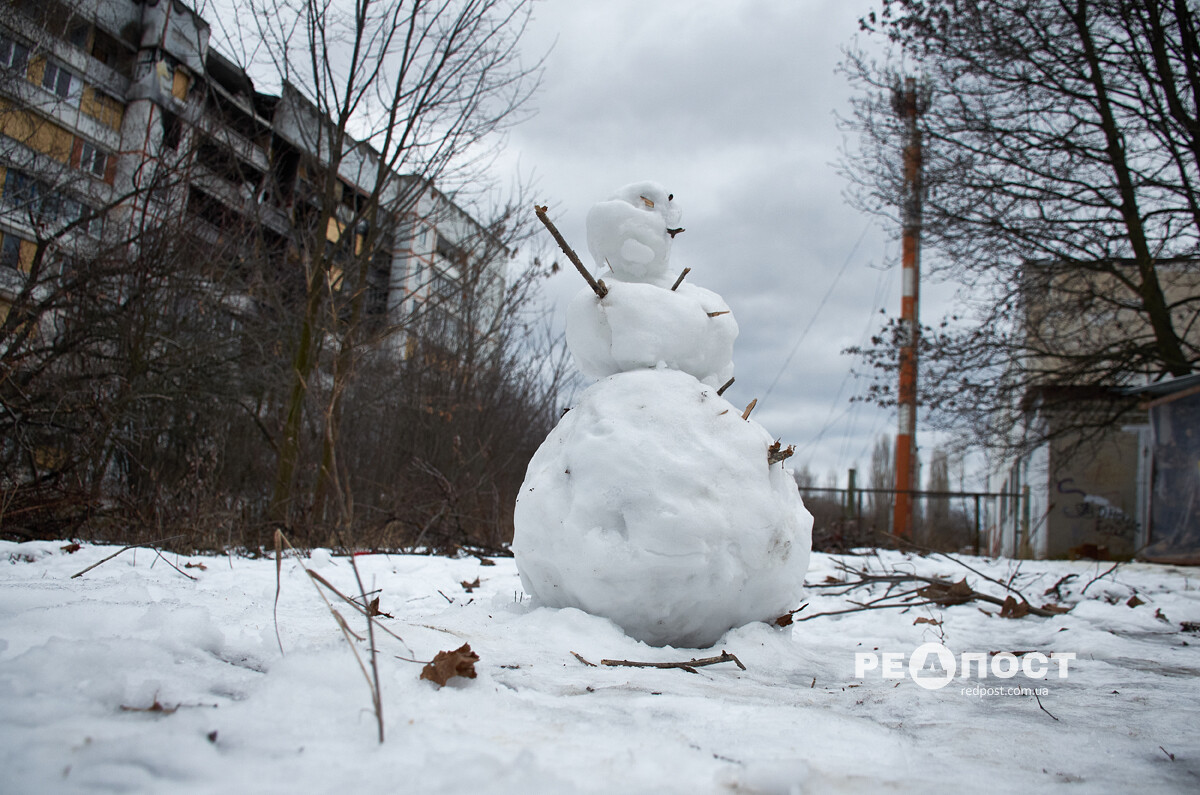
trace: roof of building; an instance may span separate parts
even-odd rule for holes
[[[1200,372],[1140,386],[1123,388],[1120,393],[1132,396],[1144,397],[1148,405],[1157,405],[1200,392]]]

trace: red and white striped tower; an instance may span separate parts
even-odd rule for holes
[[[914,78],[909,77],[893,89],[893,108],[903,122],[904,140],[903,152],[904,188],[902,211],[902,267],[901,340],[898,397],[898,427],[895,448],[895,495],[893,529],[894,535],[911,539],[913,532],[913,491],[916,486],[917,352],[919,333],[918,310],[922,180],[922,151],[918,117],[927,109],[928,97]]]

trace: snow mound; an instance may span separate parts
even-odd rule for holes
[[[725,302],[717,293],[684,282],[675,291],[645,283],[605,281],[610,291],[602,300],[586,287],[569,304],[566,322],[567,343],[581,372],[597,379],[625,371],[663,366],[682,371],[711,386],[720,387],[733,375],[733,347],[740,328]]]
[[[767,450],[773,440],[763,428],[689,374],[659,368],[615,374],[589,388],[534,455],[516,505],[514,551],[523,588],[542,606],[577,608],[612,620],[633,638],[655,645],[701,648],[715,644],[729,629],[756,621],[770,621],[798,605],[809,560],[812,522],[789,473],[781,464],[768,465]]]

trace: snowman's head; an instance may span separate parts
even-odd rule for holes
[[[593,205],[587,216],[588,247],[598,267],[608,265],[619,280],[634,282],[659,282],[666,277],[672,237],[678,232],[681,213],[672,195],[656,182],[640,182],[620,188],[610,199]]]

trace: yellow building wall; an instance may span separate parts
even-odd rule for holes
[[[63,163],[69,163],[74,137],[67,129],[28,111],[12,107],[9,103],[0,102],[0,133]]]
[[[86,86],[83,91],[80,102],[80,111],[86,115],[119,132],[123,118],[124,108],[120,102],[96,90],[91,86]]]

